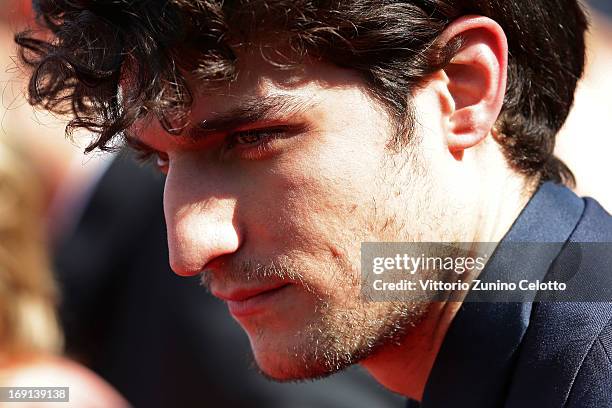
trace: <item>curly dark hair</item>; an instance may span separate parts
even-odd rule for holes
[[[298,65],[303,57],[316,58],[359,72],[366,81],[373,96],[383,102],[402,134],[412,117],[410,94],[426,76],[444,67],[461,44],[455,43],[443,49],[436,47],[438,35],[456,18],[469,14],[486,15],[501,24],[509,40],[509,80],[502,112],[496,124],[502,146],[512,167],[526,175],[570,184],[574,182],[572,172],[553,155],[555,139],[572,106],[576,84],[584,68],[586,16],[576,0],[219,0],[33,0],[38,18],[48,32],[26,31],[15,35],[22,60],[33,69],[29,85],[30,103],[58,113],[73,115],[66,133],[83,127],[97,135],[86,150],[113,148],[113,142],[140,117],[153,113],[168,132],[179,134],[193,99],[181,72],[192,72],[205,86],[236,79],[237,73],[236,46],[257,46],[270,62],[282,69]],[[291,57],[277,52],[279,40],[291,48]]]

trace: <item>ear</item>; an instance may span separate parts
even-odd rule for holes
[[[464,150],[480,143],[489,135],[500,113],[505,95],[507,76],[508,52],[507,40],[502,28],[493,20],[480,16],[465,16],[450,24],[439,39],[444,45],[459,37],[462,41],[462,46],[444,70],[448,79],[446,97],[450,99],[447,106],[451,107],[448,112],[448,126],[447,143],[450,151],[455,155],[461,156]]]

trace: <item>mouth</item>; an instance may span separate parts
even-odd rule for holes
[[[226,294],[218,293],[213,292],[213,295],[225,301],[231,314],[235,317],[243,317],[259,313],[269,308],[280,295],[288,289],[291,283],[282,282],[270,287],[247,289],[241,289],[235,290]]]

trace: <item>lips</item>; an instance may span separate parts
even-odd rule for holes
[[[274,285],[265,287],[242,289],[238,289],[227,293],[213,292],[213,295],[225,301],[231,314],[235,317],[242,317],[260,313],[271,307],[275,299],[279,297],[282,293],[286,291],[291,284],[284,282],[280,282]]]

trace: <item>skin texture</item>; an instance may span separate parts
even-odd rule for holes
[[[381,105],[367,94],[364,81],[352,72],[318,62],[309,62],[299,71],[277,71],[253,54],[238,55],[243,65],[239,80],[213,93],[198,87],[197,79],[187,78],[191,89],[196,89],[190,122],[213,126],[218,130],[205,133],[192,130],[179,137],[166,134],[155,120],[139,123],[132,131],[138,143],[156,151],[159,166],[167,175],[164,201],[172,269],[180,275],[200,275],[213,294],[227,301],[231,312],[248,334],[257,364],[265,375],[281,381],[324,376],[359,361],[389,389],[419,399],[444,334],[457,308],[457,304],[421,304],[360,301],[360,242],[371,241],[475,242],[499,241],[527,200],[525,181],[508,168],[491,131],[501,108],[505,88],[507,45],[502,31],[495,22],[481,17],[464,17],[451,25],[440,40],[447,41],[462,34],[465,45],[447,69],[431,76],[412,95],[418,124],[400,151],[392,151],[387,146],[393,135],[390,118]],[[235,116],[236,108],[252,101],[277,101],[284,97],[284,105],[226,132],[218,129],[219,117]],[[261,293],[257,303],[245,312],[243,299]]]

